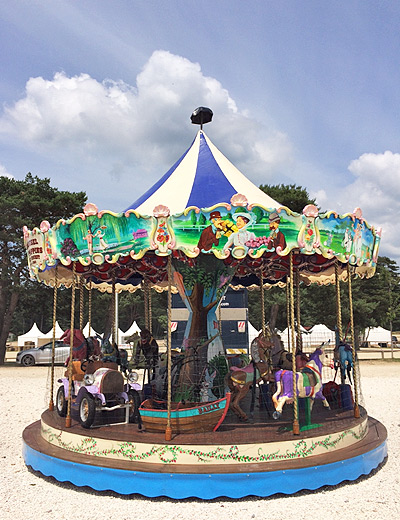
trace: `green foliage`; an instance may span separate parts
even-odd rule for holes
[[[20,293],[29,287],[31,295],[36,293],[36,306],[32,307],[33,314],[37,307],[42,307],[43,290],[36,287],[29,283],[26,255],[23,239],[23,226],[27,226],[30,230],[39,225],[44,220],[48,220],[52,225],[62,218],[68,218],[81,211],[86,201],[86,194],[82,192],[72,193],[51,187],[49,179],[41,179],[28,173],[23,181],[0,176],[0,331],[0,364],[4,361],[6,339],[9,333],[14,312],[17,307]]]
[[[256,206],[256,207],[253,208],[253,213],[256,217],[256,223],[259,223],[262,219],[264,215],[264,211],[261,208]]]
[[[190,221],[191,219],[191,224],[194,226],[196,226],[197,222],[197,218],[196,214],[194,210],[191,211]]]
[[[222,398],[225,394],[225,377],[229,370],[225,356],[217,355],[212,358],[209,362],[208,371],[210,375],[215,369],[216,373],[216,376],[213,382],[213,386],[212,391],[217,398]]]
[[[306,189],[300,186],[294,184],[286,185],[282,184],[276,185],[271,185],[267,184],[265,185],[260,185],[259,188],[283,206],[287,207],[293,211],[301,213],[304,207],[309,204],[316,204],[315,199],[311,199]]]

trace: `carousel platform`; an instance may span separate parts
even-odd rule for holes
[[[300,435],[294,435],[291,429],[291,406],[287,406],[281,421],[274,421],[263,411],[257,410],[251,423],[239,423],[230,411],[218,432],[175,435],[168,443],[162,434],[143,431],[133,424],[98,425],[86,431],[74,419],[70,428],[65,428],[65,420],[48,410],[43,413],[41,419],[27,427],[23,432],[24,460],[27,465],[47,476],[51,476],[62,482],[68,481],[77,486],[88,486],[96,490],[111,490],[121,494],[139,494],[150,497],[165,496],[176,499],[192,497],[207,499],[222,497],[239,498],[252,495],[264,497],[279,493],[292,494],[303,489],[314,490],[326,485],[333,485],[368,474],[387,457],[387,431],[380,422],[368,416],[363,408],[359,419],[354,418],[352,410],[313,411],[313,419],[317,424],[301,428]]]

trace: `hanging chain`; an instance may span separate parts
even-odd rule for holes
[[[72,366],[73,354],[74,332],[74,325],[75,303],[76,276],[76,265],[73,261],[72,276],[72,284],[71,305],[70,328],[70,349],[69,353],[68,374],[69,386],[68,390],[67,411],[66,419],[65,424],[66,427],[71,427],[71,412],[72,390]]]
[[[148,305],[148,289],[147,280],[145,277],[143,280],[144,305],[144,312],[145,324],[145,328],[148,329],[149,327]]]
[[[88,329],[89,327],[88,334],[89,338],[91,335],[92,314],[92,281],[90,281],[89,286],[89,290],[88,288],[89,293],[88,300]]]
[[[354,327],[353,306],[352,292],[351,275],[350,265],[348,263],[347,266],[348,286],[349,298],[350,324],[351,328],[352,348],[353,375],[354,387],[354,418],[359,418],[360,417],[358,393],[358,367],[356,363],[355,337]]]
[[[339,269],[338,262],[336,259],[335,264],[335,278],[336,296],[336,300],[337,322],[337,326],[339,338],[340,340],[344,340],[343,333],[342,325],[341,302],[340,282],[339,277]]]
[[[83,292],[84,286],[84,280],[82,276],[80,278],[79,288],[80,292],[79,294],[80,298],[80,302],[79,327],[81,331],[83,331],[84,323],[83,325],[84,317],[84,290]]]
[[[152,304],[151,287],[150,282],[149,280],[148,287],[148,318],[149,324],[148,328],[150,332],[151,334],[152,332]]]
[[[294,294],[293,271],[293,253],[291,250],[290,255],[290,303],[291,319],[292,353],[292,364],[293,386],[293,406],[294,410],[293,427],[293,434],[299,435],[300,431],[299,427],[298,408],[297,383],[296,365],[295,346],[295,315]]]
[[[115,272],[113,269],[112,276],[112,344],[114,345],[116,342],[116,329],[115,325],[116,311],[115,307],[116,305],[116,295],[115,297],[116,291],[116,279]]]
[[[288,341],[288,350],[290,353],[291,347],[291,329],[290,308],[290,281],[289,276],[287,276],[286,287],[286,301],[287,321]]]
[[[297,331],[297,351],[302,353],[303,349],[302,341],[301,326],[301,314],[300,309],[301,309],[300,286],[300,273],[298,269],[296,271],[296,309]]]
[[[172,437],[171,420],[171,412],[172,390],[172,379],[171,375],[172,363],[171,349],[172,351],[171,338],[171,327],[172,305],[172,269],[171,256],[168,256],[168,313],[167,336],[167,357],[168,377],[167,400],[167,424],[165,432],[165,440],[169,441]]]
[[[259,276],[260,280],[260,291],[261,305],[262,325],[262,332],[265,339],[266,333],[265,310],[265,298],[263,280],[263,274],[262,269],[261,267]]]
[[[54,402],[53,398],[54,394],[54,375],[55,353],[56,327],[57,305],[57,301],[58,279],[58,266],[56,266],[55,269],[54,294],[53,292],[53,320],[52,324],[53,328],[52,345],[52,349],[51,372],[51,384],[50,393],[49,410],[52,411],[54,410]]]

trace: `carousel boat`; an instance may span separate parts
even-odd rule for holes
[[[209,431],[216,431],[225,419],[230,403],[230,398],[231,394],[227,393],[224,398],[208,402],[197,403],[171,402],[171,414],[170,418],[172,431],[174,434],[185,433],[193,433]],[[144,401],[139,407],[142,423],[146,431],[159,432],[165,432],[168,412],[167,407],[167,402],[149,398]]]

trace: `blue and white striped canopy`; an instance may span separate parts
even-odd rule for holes
[[[159,205],[167,206],[172,214],[180,213],[190,206],[196,206],[200,208],[208,208],[219,203],[230,203],[231,197],[237,193],[244,195],[247,199],[249,204],[257,203],[269,208],[276,208],[281,205],[266,194],[251,182],[217,149],[203,131],[199,130],[191,146],[160,180],[153,185],[148,191],[127,208],[136,210],[143,215],[151,215],[155,207]]]

